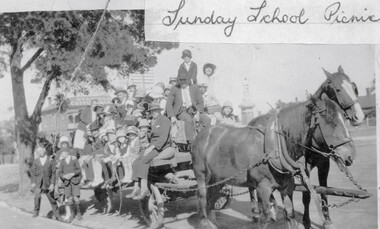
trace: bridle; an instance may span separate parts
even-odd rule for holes
[[[354,100],[352,100],[347,104],[343,102],[341,98],[337,95],[339,89],[340,91],[341,89],[335,87],[331,82],[331,80],[327,80],[327,84],[325,86],[325,91],[329,91],[329,87],[333,92],[333,96],[329,99],[336,101],[339,106],[343,111],[345,118],[349,118],[347,111],[351,109],[356,103]],[[355,88],[354,90],[357,95],[357,89],[355,83],[351,83]],[[322,92],[323,94],[323,91]]]
[[[342,157],[338,154],[337,154],[335,150],[340,147],[346,144],[353,143],[353,139],[351,137],[344,139],[340,142],[336,144],[334,144],[328,141],[325,136],[323,129],[320,124],[319,120],[321,117],[321,113],[326,111],[326,107],[325,109],[321,109],[316,105],[314,105],[311,118],[310,127],[308,132],[307,139],[309,139],[310,148],[315,152],[321,154],[326,157],[332,157],[336,159],[340,158]],[[327,153],[322,150],[321,149],[316,142],[315,137],[314,139],[314,134],[317,129],[320,131],[324,144],[328,149]]]

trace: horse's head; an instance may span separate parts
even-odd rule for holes
[[[311,127],[313,131],[312,136],[312,147],[328,153],[332,153],[332,157],[338,165],[339,167],[351,165],[356,157],[356,152],[353,141],[345,124],[342,111],[335,102],[327,98],[323,100],[316,98],[312,98],[313,105],[312,106],[312,110],[313,114],[311,120]]]
[[[318,91],[316,96],[323,99],[324,95],[336,102],[344,112],[344,116],[349,119],[352,125],[356,126],[362,123],[364,119],[364,114],[357,100],[358,96],[358,90],[355,83],[350,81],[349,77],[345,73],[341,66],[338,67],[338,72],[332,74],[327,71],[323,69],[327,77],[326,81],[323,83]]]

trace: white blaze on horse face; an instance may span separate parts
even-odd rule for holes
[[[363,112],[359,103],[355,103],[353,107],[353,108],[355,112],[355,114],[354,114],[356,119],[355,121],[356,125],[358,125],[363,122],[363,121],[365,117],[364,112]]]
[[[356,101],[357,98],[355,93],[352,87],[352,84],[347,81],[348,80],[343,80],[342,87],[346,92],[350,98],[351,99],[354,101]]]

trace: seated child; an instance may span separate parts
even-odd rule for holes
[[[82,176],[81,171],[78,160],[76,158],[76,153],[70,152],[67,150],[61,151],[62,160],[60,164],[59,175],[64,184],[65,188],[64,192],[65,192],[66,203],[69,207],[74,213],[73,218],[76,214],[78,220],[82,220],[82,215],[80,211],[80,189],[79,184],[81,180]],[[74,206],[75,203],[75,208]]]
[[[132,181],[132,165],[135,159],[139,156],[141,147],[140,146],[140,140],[138,136],[138,128],[134,126],[129,126],[126,131],[126,135],[128,139],[128,144],[126,153],[122,155],[122,160],[125,172],[125,175],[122,183],[131,183]]]

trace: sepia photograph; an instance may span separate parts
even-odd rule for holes
[[[376,112],[376,77],[380,68],[379,46],[372,44],[307,44],[271,43],[169,42],[146,40],[146,10],[108,10],[108,2],[104,10],[0,12],[0,228],[63,228],[115,229],[120,228],[221,228],[279,228],[320,229],[351,228],[371,229],[378,227],[378,208]]]

